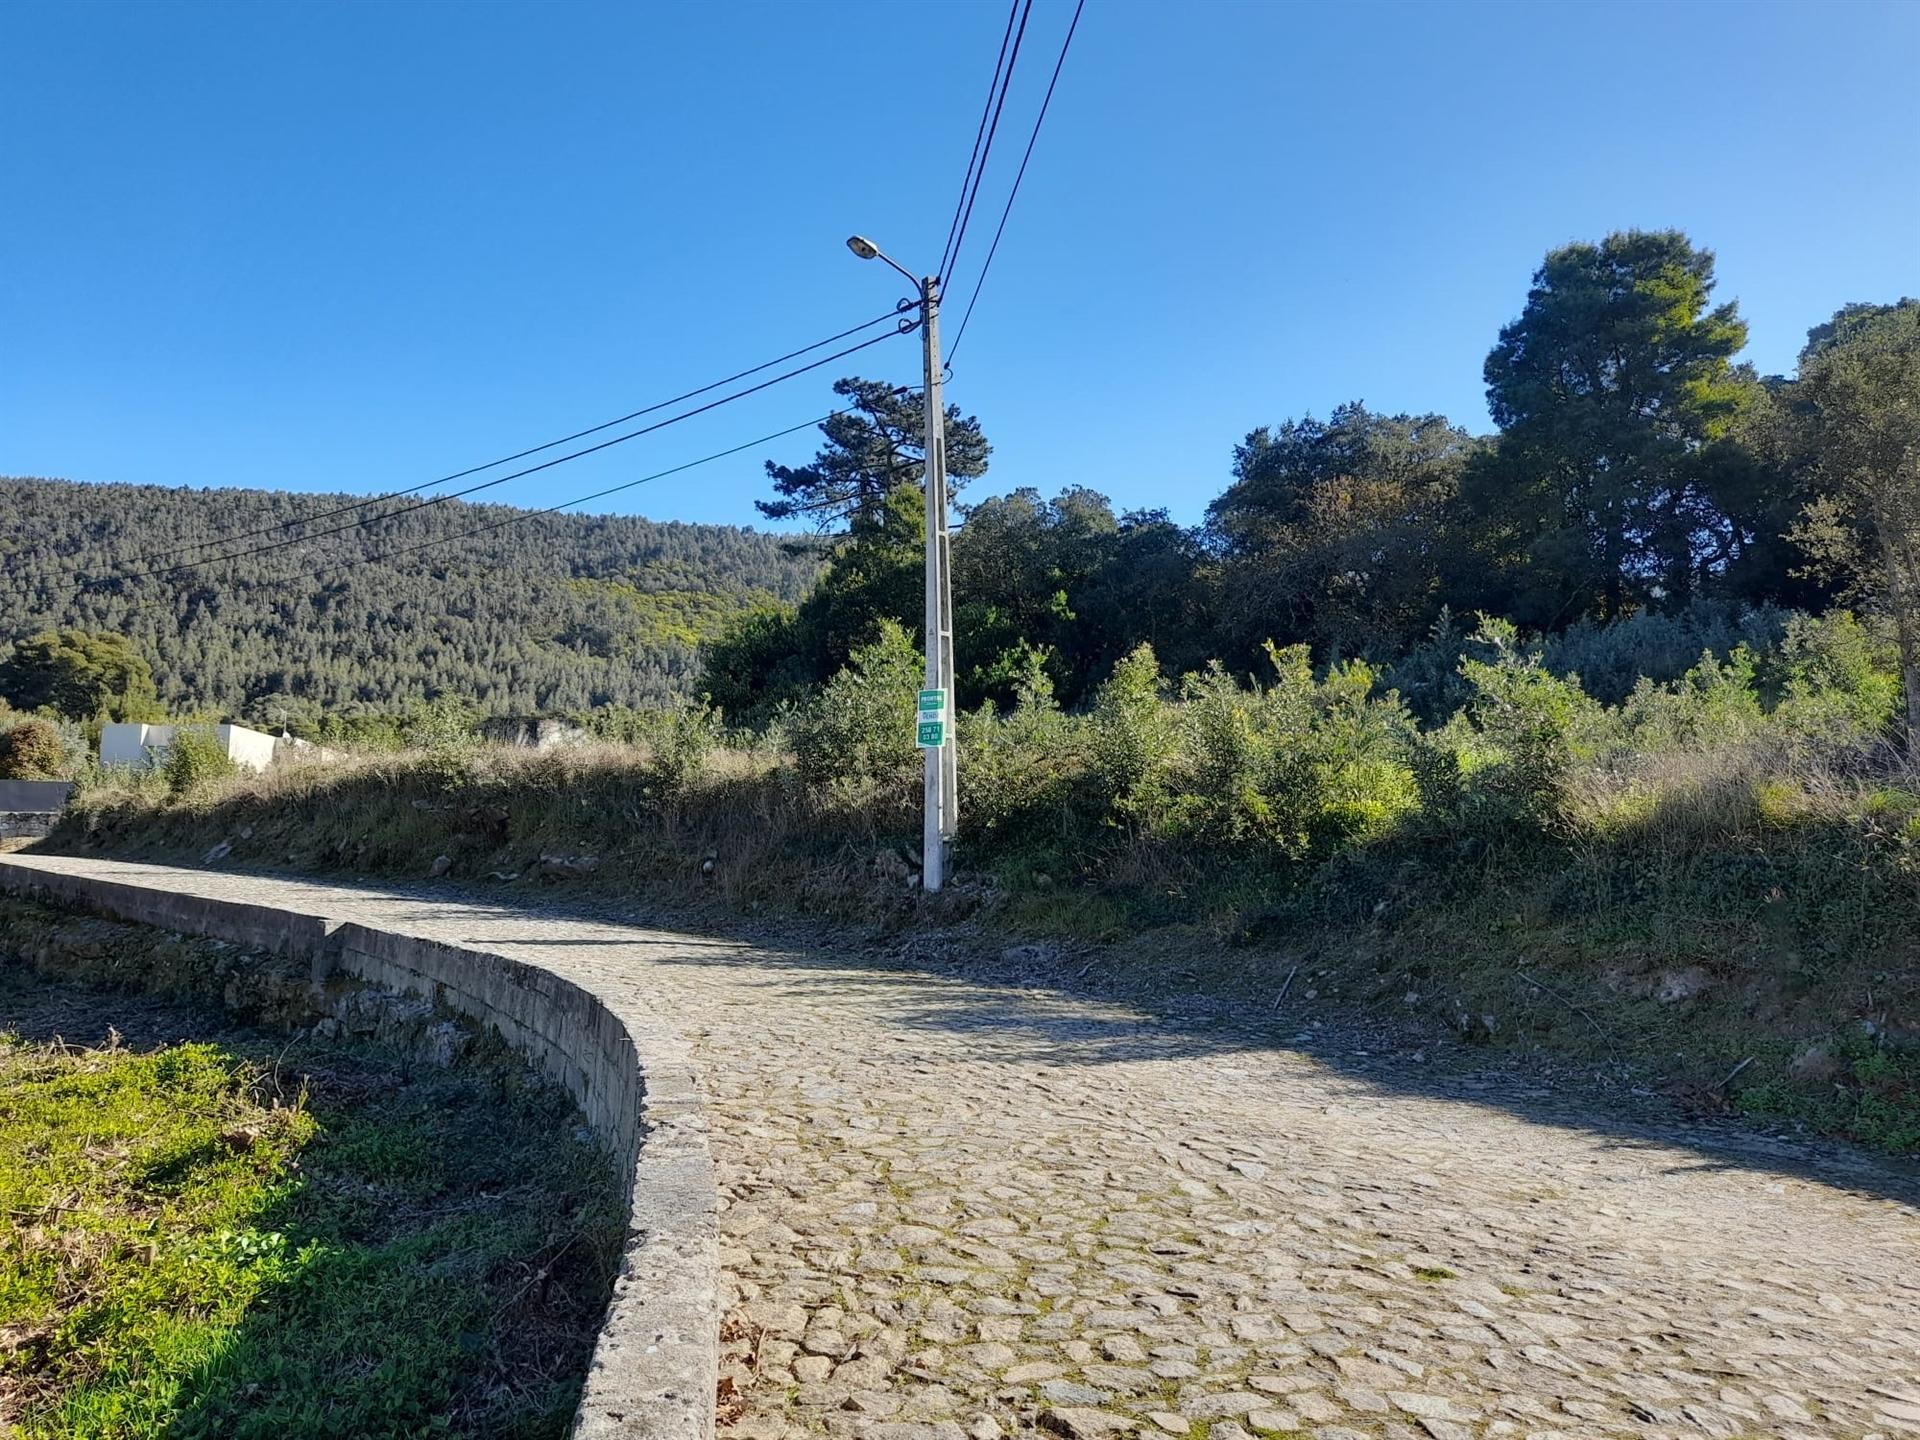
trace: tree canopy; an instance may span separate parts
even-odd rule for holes
[[[917,637],[923,625],[925,408],[913,395],[885,382],[849,377],[834,383],[835,394],[851,404],[819,426],[825,441],[809,466],[765,465],[777,498],[755,502],[762,514],[775,519],[803,519],[828,538],[826,569],[804,601],[791,613],[761,610],[742,618],[708,653],[700,686],[724,712],[738,718],[760,718],[809,685],[820,684],[847,664],[854,651],[873,641],[883,621]],[[952,491],[986,472],[991,449],[977,420],[949,405],[945,417],[947,468]]]
[[[884,382],[852,377],[835,382],[834,394],[850,404],[819,426],[826,441],[811,464],[796,468],[767,461],[766,469],[777,499],[755,502],[761,514],[773,519],[804,519],[821,532],[860,535],[865,528],[884,529],[898,496],[923,487],[926,431],[924,405],[917,394]],[[957,494],[969,480],[986,473],[990,449],[976,420],[949,404],[944,415],[949,492]]]
[[[1812,336],[1793,395],[1795,418],[1805,436],[1798,450],[1816,485],[1795,536],[1816,564],[1845,573],[1852,591],[1892,617],[1901,649],[1910,743],[1920,744],[1920,305],[1906,302],[1890,307],[1847,306],[1818,344]]]
[[[1325,423],[1311,418],[1253,430],[1234,451],[1233,482],[1208,511],[1208,525],[1223,559],[1224,607],[1232,633],[1228,651],[1249,664],[1265,641],[1278,635],[1309,640],[1326,650],[1359,655],[1377,647],[1381,637],[1413,634],[1429,625],[1443,602],[1445,545],[1463,467],[1478,445],[1468,433],[1439,416],[1378,415],[1356,402],[1337,407]]]
[[[0,694],[17,710],[50,710],[69,719],[84,721],[148,721],[162,718],[150,665],[125,636],[104,632],[73,629],[41,632],[17,643],[8,659],[0,665]]]
[[[1465,477],[1482,557],[1505,582],[1504,612],[1535,624],[1563,624],[1583,614],[1612,617],[1649,603],[1684,603],[1707,573],[1726,563],[1737,542],[1708,485],[1700,452],[1727,431],[1753,400],[1757,381],[1732,363],[1748,335],[1734,302],[1711,306],[1715,258],[1678,231],[1630,231],[1554,250],[1535,274],[1521,317],[1503,328],[1485,366],[1489,411],[1502,432],[1497,445]]]
[[[464,532],[523,514],[504,506],[452,502],[399,513],[377,525],[289,549],[217,562],[234,534],[280,524],[295,538],[299,519],[353,501],[355,496],[0,479],[0,651],[41,631],[68,628],[123,635],[151,665],[160,700],[172,712],[210,711],[258,724],[365,710],[391,713],[446,693],[498,714],[563,713],[595,705],[663,703],[692,689],[701,647],[742,610],[801,598],[820,566],[818,556],[790,554],[779,537],[739,527],[661,523],[628,516],[551,514],[460,538]],[[154,570],[154,555],[207,562],[169,574],[84,585],[82,579]]]

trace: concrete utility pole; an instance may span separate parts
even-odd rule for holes
[[[958,822],[957,751],[952,714],[954,680],[952,597],[941,362],[939,348],[939,276],[918,279],[865,238],[854,235],[846,244],[861,259],[881,259],[916,285],[920,295],[924,355],[926,551],[924,631],[925,651],[924,687],[919,696],[917,734],[925,764],[922,861],[922,885],[927,893],[941,890]]]

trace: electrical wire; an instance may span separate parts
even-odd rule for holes
[[[967,197],[958,232],[948,259],[948,269],[957,268],[961,250],[996,134],[999,121],[1010,87],[1012,77],[1034,1],[1025,0],[1009,55],[999,94],[981,153],[979,166],[973,177],[972,188]]]
[[[1008,218],[1039,134],[1086,0],[1079,0],[1064,40],[1046,92],[987,256],[975,285],[953,343],[946,352],[949,362],[959,348],[1005,229]]]
[[[680,414],[538,464],[462,489],[340,526],[235,552],[132,573],[79,578],[82,589],[105,584],[134,581],[272,552],[356,529],[363,529],[570,462],[654,432],[758,392],[916,328],[893,330]]]
[[[846,338],[879,323],[897,319],[897,309],[884,314],[776,358],[682,394],[545,443],[403,489],[349,503],[290,520],[216,539],[177,546],[144,557],[147,563],[187,551],[211,548],[286,530],[393,500],[511,463],[689,400]]]
[[[469,538],[556,513],[702,466],[746,451],[827,422],[856,408],[844,407],[820,416],[682,464],[543,508],[514,513],[496,521],[402,547],[333,562],[263,583],[282,583],[309,575],[316,577],[342,569],[384,562],[437,546]],[[915,387],[902,385],[889,392],[895,395],[911,393]]]
[[[1000,83],[1008,46],[1021,0],[1012,0],[999,52],[965,174],[937,274],[944,279],[948,274],[948,260],[959,232],[961,217],[988,122]]]

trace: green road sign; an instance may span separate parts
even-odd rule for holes
[[[947,719],[947,692],[941,689],[923,689],[918,693],[917,744],[924,748],[940,748],[944,745]]]

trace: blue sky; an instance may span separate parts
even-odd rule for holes
[[[153,483],[379,491],[402,487],[586,426],[784,352],[885,309],[903,290],[891,271],[852,259],[841,241],[860,230],[916,268],[940,253],[1006,13],[1002,4],[44,4],[13,0],[0,13],[0,472]],[[1232,445],[1251,427],[1356,399],[1487,427],[1479,367],[1548,247],[1622,228],[1679,226],[1719,254],[1720,298],[1738,298],[1761,370],[1788,371],[1806,330],[1844,302],[1920,291],[1920,4],[1178,4],[1090,0],[949,395],[983,420],[997,452],[983,489],[1081,484],[1194,521],[1225,482]],[[495,498],[546,505],[789,426],[829,409],[831,369],[590,459],[500,487]],[[969,292],[1070,13],[1070,0],[1039,0],[956,284]],[[620,508],[658,517],[750,523],[765,480],[750,453],[629,493]],[[898,339],[861,356],[863,373],[913,379],[916,342]],[[812,452],[804,434],[765,452],[791,462]]]

